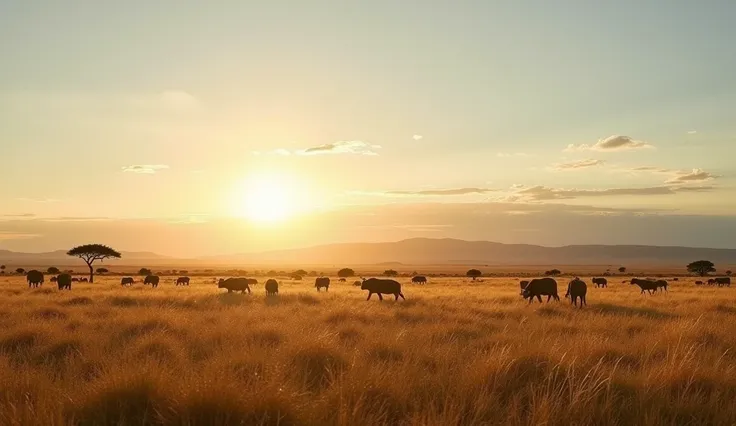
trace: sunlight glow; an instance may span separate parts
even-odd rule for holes
[[[295,210],[295,189],[284,176],[270,174],[252,176],[242,182],[236,190],[235,199],[235,214],[255,222],[281,222],[291,217]]]

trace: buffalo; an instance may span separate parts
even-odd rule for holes
[[[417,275],[419,276],[414,276],[412,279],[412,283],[419,284],[425,284],[427,283],[427,279],[425,276],[421,276]]]
[[[542,278],[540,279],[535,279],[531,280],[524,290],[522,296],[523,294],[524,299],[529,299],[529,304],[531,304],[535,296],[541,304],[543,299],[540,297],[544,295],[548,296],[547,303],[553,298],[557,301],[560,301],[557,288],[557,282],[551,278]]]
[[[582,309],[583,305],[587,305],[586,298],[587,288],[587,284],[583,281],[576,277],[576,278],[569,283],[565,297],[570,297],[571,303],[577,306],[577,300],[579,297],[581,301],[580,306]]]
[[[73,281],[71,282],[78,282],[80,281],[79,278],[75,277],[74,276],[71,280]]]
[[[320,277],[315,280],[315,288],[317,288],[318,292],[322,289],[320,288],[325,288],[325,292],[329,290],[330,282],[330,278],[326,277]]]
[[[279,291],[278,286],[279,288],[279,283],[274,279],[270,279],[266,281],[265,286],[267,296],[270,296],[277,295]]]
[[[252,293],[249,285],[258,281],[254,279],[240,278],[229,278],[227,279],[220,279],[218,284],[218,288],[223,288],[227,289],[229,293],[233,291],[239,291],[244,294],[246,290],[250,294]]]
[[[597,288],[603,288],[607,287],[607,280],[604,278],[592,278],[593,285],[594,283]]]
[[[70,274],[61,274],[57,277],[57,282],[58,288],[59,290],[68,289],[66,290],[71,290],[73,280]]]
[[[57,282],[57,277],[53,276],[55,277],[51,277],[50,280],[50,282],[55,282],[53,283]]]
[[[150,284],[153,288],[157,288],[159,284],[160,280],[160,277],[155,275],[147,275],[144,281],[144,285],[146,285]]]
[[[730,287],[731,282],[731,278],[729,277],[720,277],[715,279],[715,283],[719,286],[718,287],[726,286]]]
[[[659,286],[657,281],[646,279],[632,278],[630,281],[630,285],[635,285],[639,286],[641,290],[641,294],[644,294],[645,291],[648,291],[650,295],[658,290]]]
[[[180,285],[185,286],[189,286],[190,282],[190,278],[185,276],[186,277],[179,277],[176,282],[177,287],[178,286]]]
[[[369,294],[367,300],[370,300],[374,293],[378,294],[379,300],[383,301],[382,294],[393,294],[396,301],[400,297],[404,300],[406,300],[401,290],[401,284],[395,280],[371,278],[362,282],[361,290],[368,290]]]
[[[695,281],[695,284],[698,285],[702,285],[704,284],[703,281]]]
[[[362,282],[360,281],[356,281],[358,280],[354,281],[353,286],[356,286],[357,287],[362,285]]]
[[[668,291],[668,282],[665,280],[658,280],[654,281],[656,282],[658,289],[663,289],[664,291]]]
[[[35,270],[27,271],[26,277],[28,284],[29,288],[32,287],[38,287],[44,283],[44,274],[39,271]]]
[[[135,283],[134,279],[131,277],[123,277],[121,280],[121,286],[129,286]]]
[[[529,281],[527,280],[523,280],[519,282],[520,286],[520,295],[523,295],[525,289],[529,283]]]

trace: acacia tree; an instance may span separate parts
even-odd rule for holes
[[[56,267],[50,267],[47,269],[47,273],[50,274],[59,274],[60,272],[60,270]]]
[[[138,272],[139,275],[144,276],[152,275],[152,271],[150,269],[146,268],[141,268]]]
[[[732,271],[731,270],[727,270],[726,273],[727,276],[731,276],[732,275]]]
[[[121,258],[121,254],[115,250],[107,246],[98,244],[90,244],[76,247],[68,251],[67,255],[80,258],[85,261],[89,269],[89,282],[93,284],[94,274],[93,263],[98,260],[103,261],[109,258]]]
[[[15,272],[20,275],[24,274],[25,272],[24,268],[17,268]]]
[[[480,270],[476,269],[469,269],[471,270],[467,271],[466,276],[472,278],[473,282],[474,281],[479,277],[482,276],[482,272]]]
[[[338,271],[338,277],[343,278],[347,278],[355,276],[355,273],[353,269],[348,268],[344,268]]]
[[[627,269],[628,268],[621,266],[623,267],[621,267],[617,270],[621,273],[625,273]]]
[[[687,265],[688,272],[701,276],[705,276],[712,272],[716,272],[715,265],[710,261],[704,260],[700,260],[691,263]]]
[[[398,276],[398,272],[395,270],[391,269],[383,272],[383,275],[389,277],[394,277]]]

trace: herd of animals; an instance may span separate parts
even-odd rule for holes
[[[560,300],[557,281],[551,277],[520,281],[520,295],[531,303],[535,297],[542,303],[542,296],[547,296],[547,303],[552,299]],[[383,301],[383,295],[394,295],[396,301],[400,297],[405,300],[401,284],[397,281],[390,279],[369,278],[354,282],[354,285],[368,291],[368,300],[376,293],[380,301]],[[251,287],[258,284],[257,279],[245,278],[214,279],[220,289],[226,289],[230,292],[236,291],[252,293]],[[578,299],[581,306],[586,305],[587,283],[581,279],[576,277],[568,283],[566,298],[570,298],[571,303],[578,307]],[[641,294],[668,291],[668,281],[661,279],[645,279],[633,278],[627,283],[638,286],[641,290]],[[72,282],[88,282],[88,278],[76,278],[66,273],[50,278],[50,282],[56,282],[60,291],[64,289],[71,290]],[[34,288],[44,284],[44,274],[36,270],[31,270],[25,275],[29,286]],[[268,296],[279,295],[279,282],[273,279],[269,279],[263,284]],[[315,287],[319,293],[322,290],[329,291],[331,280],[327,277],[320,277],[315,280]],[[719,277],[708,280],[706,284],[721,287],[726,286],[730,287],[731,281],[730,277]],[[153,288],[157,288],[161,280],[158,275],[148,275],[143,280],[143,285],[149,285]],[[595,276],[591,281],[594,286],[600,288],[608,288],[608,279]],[[191,279],[187,277],[180,277],[174,282],[178,286],[189,286]],[[137,281],[132,277],[122,277],[121,286],[132,286]],[[424,276],[414,276],[411,282],[417,284],[426,284],[428,279]],[[706,285],[704,281],[696,281],[695,285]],[[340,278],[339,282],[345,282],[346,278]]]

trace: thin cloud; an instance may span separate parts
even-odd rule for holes
[[[0,241],[16,240],[20,240],[36,238],[42,236],[38,234],[24,233],[12,232],[0,231]]]
[[[605,161],[601,160],[593,159],[586,159],[583,160],[572,162],[556,164],[554,167],[555,170],[560,171],[564,171],[577,170],[599,166],[605,164]]]
[[[288,156],[292,155],[292,152],[286,149],[282,148],[272,150],[268,151],[252,151],[253,156],[270,155]]]
[[[512,153],[498,152],[496,155],[497,157],[502,158],[522,157],[526,157],[529,155],[528,154],[521,152]]]
[[[341,154],[363,155],[370,156],[375,156],[379,154],[375,151],[382,147],[379,145],[374,145],[361,141],[354,140],[356,141],[338,141],[333,143],[325,144],[299,151],[297,153],[301,155]]]
[[[63,200],[51,198],[17,198],[18,201],[46,204],[47,203],[55,203],[60,202]]]
[[[129,173],[144,174],[154,174],[162,170],[170,169],[168,165],[131,165],[129,166],[122,167],[123,172]]]
[[[692,171],[684,172],[678,172],[676,176],[675,176],[664,183],[677,184],[708,181],[709,181],[719,177],[701,169],[693,169]]]
[[[388,191],[383,193],[390,196],[450,196],[474,194],[482,194],[497,191],[496,189],[483,188],[465,187],[467,188],[446,189],[411,191]]]
[[[577,145],[573,144],[568,145],[564,151],[568,152],[585,151],[591,151],[608,152],[617,151],[638,150],[642,149],[653,148],[652,145],[642,141],[638,141],[628,136],[614,135],[604,139],[600,139],[597,143],[592,145],[584,144]]]
[[[7,218],[32,218],[36,217],[36,215],[31,213],[24,213],[22,214],[6,214],[0,215],[0,217]]]
[[[413,140],[418,141],[423,139],[423,135],[415,134],[412,136]]]
[[[689,134],[696,134],[697,132],[696,130],[692,130],[687,132]]]
[[[648,172],[664,173],[668,173],[672,172],[672,170],[664,168],[653,166],[643,166],[639,167],[636,167],[628,169],[627,168],[628,171],[637,172],[645,171]]]
[[[512,202],[525,201],[537,201],[568,200],[580,198],[620,196],[640,196],[671,195],[681,192],[710,192],[717,188],[710,186],[688,187],[676,187],[664,186],[637,188],[618,188],[586,190],[580,189],[571,189],[553,188],[542,186],[533,186],[535,187],[524,188],[517,191],[504,200]]]

